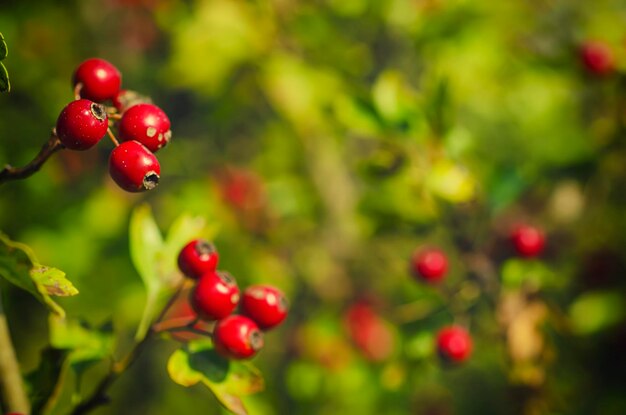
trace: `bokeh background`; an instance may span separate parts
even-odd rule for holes
[[[221,257],[220,268],[230,271],[242,287],[258,282],[278,285],[291,300],[292,312],[284,325],[267,335],[266,347],[254,361],[266,377],[266,390],[244,399],[251,414],[626,414],[626,297],[626,217],[624,213],[626,190],[626,4],[616,0],[384,0],[169,0],[5,1],[0,2],[0,28],[9,46],[7,65],[13,90],[0,96],[0,162],[21,165],[29,161],[47,138],[60,110],[72,99],[71,74],[79,62],[92,56],[111,60],[123,73],[123,87],[147,94],[172,118],[172,144],[158,153],[163,175],[158,189],[140,195],[125,194],[108,178],[107,160],[113,144],[104,140],[91,151],[57,153],[33,178],[0,186],[0,230],[32,247],[42,262],[63,269],[81,294],[60,301],[69,314],[99,326],[110,319],[122,339],[138,324],[145,300],[144,288],[129,258],[128,223],[133,207],[148,202],[164,231],[182,212],[205,217]],[[112,387],[112,403],[93,414],[221,413],[222,409],[206,388],[177,386],[168,377],[165,362],[179,343],[161,339]],[[48,339],[47,310],[25,293],[3,283],[4,303],[23,370],[33,370]],[[454,321],[469,327],[475,344],[472,358],[456,368],[440,363],[433,345],[437,329]],[[434,287],[415,280],[409,271],[410,256],[422,246],[439,246],[452,263],[446,281]],[[521,260],[509,248],[506,239],[512,225],[521,222],[540,226],[547,234],[547,249],[539,259]],[[615,62],[606,74],[594,74],[582,63],[580,50],[590,41],[605,43]],[[65,413],[78,379],[69,372],[57,413]],[[89,390],[107,367],[101,364],[82,373],[82,389]]]

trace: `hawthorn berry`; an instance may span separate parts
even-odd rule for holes
[[[288,310],[288,302],[283,293],[275,287],[267,285],[255,285],[249,287],[244,291],[241,302],[242,314],[255,321],[262,330],[268,330],[278,325],[286,318]]]
[[[109,62],[105,60],[97,58],[90,58],[81,63],[77,68],[73,76],[73,85],[76,86],[81,83],[79,92],[80,97],[92,100],[92,101],[101,102],[108,100],[113,100],[117,95],[120,89],[121,83],[121,74],[117,68]]]
[[[436,283],[443,279],[448,269],[448,262],[445,253],[438,249],[432,248],[416,250],[411,259],[411,265],[413,274],[418,278],[430,283]]]
[[[214,329],[213,336],[213,340],[216,351],[224,357],[236,359],[244,359],[253,357],[264,345],[264,341],[263,334],[255,322],[247,317],[240,315],[231,315],[217,322]]]
[[[202,239],[196,239],[184,246],[180,252],[178,258],[178,266],[181,272],[186,276],[193,279],[199,279],[203,274],[215,271],[218,263],[219,257],[218,253],[213,245],[207,241]]]
[[[473,346],[472,339],[468,332],[463,328],[459,326],[449,326],[442,329],[437,333],[436,342],[438,354],[443,360],[449,363],[461,363],[471,356]]]
[[[613,53],[610,47],[605,43],[597,41],[588,41],[581,46],[580,51],[580,57],[586,70],[592,74],[600,76],[608,75],[610,73],[615,69],[615,61]]]
[[[56,133],[60,141],[66,148],[74,150],[86,150],[92,147],[102,139],[106,133],[108,128],[108,119],[105,108],[101,105],[86,99],[80,99],[69,103],[61,112],[57,120],[56,127]]]
[[[542,253],[545,245],[545,237],[542,231],[538,228],[526,225],[522,225],[515,228],[511,234],[510,238],[516,252],[520,255],[526,257],[532,257],[537,256]]]
[[[135,140],[146,146],[150,151],[155,152],[167,144],[171,138],[171,124],[169,119],[165,113],[158,107],[152,104],[143,103],[134,105],[127,109],[123,114],[118,126],[120,140],[125,141]]]
[[[359,351],[370,361],[383,361],[389,358],[393,353],[396,345],[394,335],[389,326],[377,313],[371,305],[364,301],[360,301],[351,305],[346,311],[344,315],[344,322],[349,336],[352,340]]]
[[[119,144],[111,153],[109,160],[109,172],[114,181],[123,189],[129,192],[139,192],[153,189],[158,185],[160,177],[160,165],[154,154],[150,152],[147,148],[137,141],[130,141]]]
[[[191,294],[190,302],[194,310],[201,319],[208,320],[218,320],[230,315],[239,302],[240,296],[240,292],[235,280],[229,273],[220,271],[204,273],[198,280]]]

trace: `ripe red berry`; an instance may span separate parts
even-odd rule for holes
[[[394,335],[389,326],[389,324],[382,319],[371,305],[364,301],[360,301],[351,305],[345,313],[344,318],[345,326],[350,337],[359,351],[369,360],[374,361],[383,361],[389,358],[394,352],[396,345]]]
[[[288,303],[283,293],[275,287],[266,285],[255,285],[247,288],[244,292],[241,303],[242,309],[242,313],[256,322],[261,329],[267,330],[278,325],[286,318],[288,310]]]
[[[135,140],[140,142],[153,152],[157,151],[168,143],[171,138],[170,121],[166,114],[158,107],[152,104],[144,104],[136,104],[127,109],[123,114],[118,126],[119,130],[119,138],[123,141]]]
[[[102,139],[106,133],[108,128],[108,118],[104,106],[98,104],[86,99],[80,99],[69,103],[61,112],[57,120],[56,127],[56,133],[60,141],[66,148],[74,150],[86,150],[92,147]]]
[[[80,88],[80,97],[94,101],[101,102],[114,99],[118,93],[121,85],[121,75],[118,69],[108,61],[96,58],[92,58],[86,60],[79,65],[74,74],[73,79],[73,85],[82,84]]]
[[[154,155],[144,146],[140,143],[135,141],[129,141],[120,144],[111,153],[109,161],[109,172],[114,181],[123,189],[130,192],[139,192],[153,189],[158,185],[160,177],[160,166],[158,161]]]
[[[542,253],[545,245],[545,236],[541,230],[531,226],[523,225],[515,228],[510,237],[514,248],[519,255],[526,257],[533,257]]]
[[[201,276],[198,281],[191,294],[190,301],[192,306],[201,319],[208,320],[218,320],[227,316],[232,313],[240,299],[240,292],[235,280],[229,273],[218,271],[216,272],[209,272]]]
[[[213,334],[213,340],[216,351],[225,357],[236,359],[244,359],[253,357],[264,345],[263,335],[255,322],[247,317],[239,315],[231,315],[217,322]]]
[[[432,248],[428,248],[429,249],[416,250],[412,257],[411,263],[413,274],[418,278],[430,283],[435,283],[440,281],[446,274],[448,267],[448,262],[445,254],[440,250]]]
[[[464,328],[457,326],[450,326],[442,329],[438,332],[436,340],[438,355],[445,361],[451,363],[460,363],[466,360],[471,355],[473,347],[472,340],[469,334]]]
[[[188,277],[194,279],[200,278],[203,274],[215,271],[218,263],[219,258],[218,253],[212,244],[202,239],[196,239],[184,246],[180,252],[178,258],[178,266],[181,272]]]
[[[583,44],[580,49],[580,57],[586,70],[592,74],[602,76],[607,75],[615,70],[615,59],[611,48],[605,43],[597,41],[590,41]]]

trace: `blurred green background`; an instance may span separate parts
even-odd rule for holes
[[[63,269],[81,294],[60,301],[69,314],[99,326],[111,318],[122,339],[138,324],[145,300],[144,288],[129,258],[128,225],[132,208],[149,202],[162,230],[183,212],[205,217],[221,257],[220,268],[232,272],[241,286],[266,282],[282,288],[292,303],[290,318],[266,337],[266,347],[255,360],[266,380],[265,391],[244,399],[251,414],[625,414],[626,283],[626,147],[625,143],[626,89],[626,3],[616,0],[473,0],[114,0],[57,2],[5,0],[0,3],[0,28],[10,49],[4,62],[11,76],[12,92],[0,95],[0,162],[25,165],[44,143],[61,109],[72,99],[71,76],[76,65],[90,56],[108,59],[123,72],[123,87],[149,95],[172,119],[172,144],[158,153],[163,177],[157,190],[143,194],[124,194],[108,177],[107,160],[113,144],[105,140],[87,152],[61,151],[30,179],[0,186],[0,230],[33,248],[42,262]],[[218,402],[202,387],[182,388],[169,380],[165,363],[178,342],[158,340],[112,389],[112,403],[93,414],[222,413]],[[4,303],[23,370],[33,370],[48,339],[47,311],[26,293],[3,284]],[[440,364],[433,347],[436,330],[454,321],[469,325],[475,345],[473,357],[459,368]],[[450,273],[444,283],[434,288],[413,280],[408,269],[413,250],[426,245],[442,247],[451,259]],[[511,225],[519,221],[541,226],[548,235],[547,251],[538,260],[517,260],[505,241]],[[614,55],[615,69],[604,77],[589,73],[580,61],[580,47],[590,40],[605,42]],[[356,339],[348,311],[365,303],[375,316],[377,335],[365,344]],[[82,388],[89,391],[107,367],[102,364],[83,373]],[[57,413],[65,413],[77,377],[69,374]]]

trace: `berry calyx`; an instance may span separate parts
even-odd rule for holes
[[[160,177],[160,165],[154,154],[150,152],[147,148],[137,141],[129,141],[121,144],[112,151],[109,160],[109,173],[113,180],[123,189],[129,192],[139,192],[153,189],[158,185]]]
[[[280,324],[286,318],[289,306],[287,300],[282,292],[275,287],[267,285],[255,285],[249,287],[244,291],[241,302],[242,314],[254,320],[262,330],[267,330]]]
[[[523,257],[535,257],[542,253],[545,245],[545,237],[542,231],[535,227],[526,225],[522,225],[515,228],[511,234],[510,238],[516,252]]]
[[[92,100],[92,101],[101,102],[108,100],[113,100],[117,95],[120,89],[121,83],[121,74],[117,68],[109,62],[105,60],[97,58],[90,58],[81,63],[77,68],[73,76],[73,84],[75,87],[80,83],[79,92],[80,97]]]
[[[581,46],[580,51],[580,57],[585,68],[588,72],[594,75],[603,76],[607,75],[613,72],[615,68],[615,60],[612,49],[605,43],[598,41],[588,41]]]
[[[446,255],[441,250],[433,248],[428,248],[415,251],[411,259],[411,265],[414,276],[428,283],[436,283],[443,279],[446,274],[448,267],[448,263]]]
[[[219,320],[231,314],[239,302],[240,296],[240,292],[235,280],[229,273],[218,271],[216,272],[209,272],[201,276],[198,281],[191,294],[190,302],[194,310],[202,320]]]
[[[169,143],[171,136],[170,121],[166,114],[158,107],[152,104],[136,104],[126,110],[123,114],[118,126],[120,140],[125,141],[135,140],[146,146],[150,151],[155,152]]]
[[[108,118],[104,106],[98,104],[86,99],[80,99],[69,103],[61,112],[57,120],[56,127],[56,133],[60,141],[66,148],[74,150],[86,150],[92,147],[102,139],[106,133],[108,128]]]
[[[231,315],[217,322],[213,334],[213,340],[216,351],[224,357],[235,359],[245,359],[253,357],[264,345],[264,341],[263,334],[254,321],[244,316],[238,315]]]
[[[197,279],[207,273],[215,271],[218,263],[219,257],[218,253],[213,245],[207,241],[202,239],[196,239],[184,246],[180,252],[178,258],[178,266],[181,272],[186,276],[193,279]]]
[[[436,338],[437,350],[440,357],[445,361],[449,363],[460,363],[469,358],[472,352],[473,346],[472,340],[468,332],[463,328],[459,326],[450,326],[444,328],[439,331]]]

